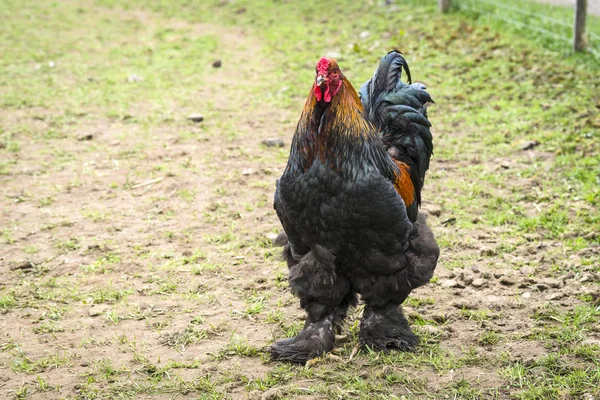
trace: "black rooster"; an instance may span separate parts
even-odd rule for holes
[[[287,236],[284,254],[289,266],[289,283],[308,315],[304,328],[295,338],[278,341],[271,346],[272,359],[303,363],[333,348],[335,331],[339,329],[349,307],[357,305],[357,292],[366,304],[360,326],[360,344],[383,350],[391,347],[410,351],[418,342],[418,338],[411,330],[400,306],[412,290],[428,282],[433,274],[440,251],[423,216],[418,214],[424,178],[433,148],[425,106],[432,101],[423,84],[410,84],[410,72],[406,61],[398,51],[392,51],[383,58],[372,79],[362,86],[359,97],[334,60],[323,58],[316,65],[316,80],[309,94],[294,136],[287,166],[277,185],[274,206]],[[408,84],[400,80],[403,68],[407,72]]]

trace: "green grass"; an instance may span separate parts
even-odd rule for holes
[[[15,298],[13,294],[4,294],[0,296],[0,311],[5,312],[14,307],[17,303]]]

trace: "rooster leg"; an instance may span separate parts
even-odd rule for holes
[[[355,307],[358,302],[357,294],[352,292],[347,294],[344,300],[335,308],[334,315],[334,330],[336,334],[342,334],[342,324],[346,317],[349,307]]]
[[[394,303],[388,303],[382,307],[373,307],[368,304],[365,307],[363,316],[361,320],[359,337],[361,345],[368,346],[372,349],[386,351],[390,348],[395,348],[404,351],[412,351],[419,342],[419,338],[412,332],[400,306]]]
[[[439,249],[430,230],[427,226],[423,215],[419,215],[418,220],[414,223],[409,242],[409,246],[405,253],[408,262],[405,267],[394,273],[387,275],[370,276],[358,275],[352,277],[353,286],[357,288],[366,304],[360,327],[360,342],[375,349],[384,350],[395,348],[402,350],[412,350],[419,342],[418,338],[411,330],[399,304],[404,302],[413,289],[420,287],[429,281],[433,274],[439,255]]]
[[[281,340],[274,343],[270,348],[272,360],[286,361],[303,364],[314,358],[329,352],[334,348],[335,333],[341,331],[341,325],[345,317],[349,307],[356,305],[356,295],[352,293],[347,295],[339,305],[335,307],[330,307],[314,302],[305,303],[304,301],[301,302],[302,306],[308,311],[308,316],[303,330],[294,338]],[[322,313],[326,313],[325,317]]]
[[[320,321],[312,323],[307,320],[306,326],[296,337],[275,342],[270,348],[272,360],[286,361],[303,364],[309,360],[317,357],[332,350],[334,345],[333,313]]]
[[[304,328],[296,337],[279,341],[270,346],[272,359],[300,363],[305,363],[309,360],[331,351],[334,346],[335,333],[339,331],[342,323],[350,306],[356,305],[356,294],[351,293],[351,284],[349,278],[336,274],[334,256],[324,249],[317,246],[314,250],[309,252],[294,262],[287,261],[290,268],[289,280],[292,290],[300,299],[301,306],[308,314]]]

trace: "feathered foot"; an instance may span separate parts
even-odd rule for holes
[[[408,322],[404,316],[400,307],[396,304],[389,303],[382,308],[373,308],[368,305],[365,307],[363,316],[361,322],[359,336],[361,346],[368,346],[372,349],[386,351],[391,348],[395,348],[404,351],[412,351],[419,342],[419,338],[412,331],[409,326]]]
[[[333,316],[331,315],[317,322],[307,324],[301,332],[295,338],[281,340],[274,343],[270,349],[272,359],[279,361],[287,361],[295,363],[305,364],[306,362],[332,350],[334,346],[334,341]]]

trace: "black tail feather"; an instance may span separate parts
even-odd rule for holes
[[[427,117],[427,105],[434,102],[423,83],[411,83],[411,76],[407,61],[400,52],[394,50],[382,58],[380,64],[373,77],[362,86],[359,92],[365,113],[368,118],[380,130],[382,140],[388,152],[393,158],[406,164],[410,167],[410,174],[416,194],[417,201],[420,206],[420,192],[424,183],[425,174],[429,166],[429,161],[433,151],[432,135],[430,129],[431,125]],[[403,69],[406,72],[408,83],[403,82],[401,78]]]

